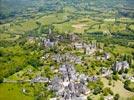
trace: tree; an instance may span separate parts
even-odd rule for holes
[[[112,76],[115,81],[116,79],[116,82],[119,78],[118,74]]]
[[[3,81],[3,77],[0,76],[0,83],[4,82]]]
[[[107,87],[103,89],[103,93],[105,97],[106,96],[109,94],[113,95],[113,93],[111,89]]]
[[[124,83],[124,88],[130,91],[134,92],[134,85],[131,85],[134,83],[129,80],[126,80]]]
[[[124,73],[128,73],[128,69],[125,69]]]
[[[28,64],[29,64],[34,67],[36,67],[40,66],[40,62],[39,59],[33,58],[28,60]]]
[[[121,74],[125,71],[121,70],[120,69],[119,74]]]
[[[114,99],[115,100],[119,100],[120,96],[119,94],[115,94]]]
[[[128,86],[130,84],[130,80],[126,80],[124,84],[126,86]]]
[[[110,79],[109,78],[108,85],[112,85],[112,80]]]

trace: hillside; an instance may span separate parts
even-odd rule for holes
[[[34,0],[11,0],[13,1],[9,0],[2,0],[0,1],[1,7],[0,5],[1,9],[0,12],[1,16],[0,14],[1,19],[9,17],[12,17],[20,15],[20,14],[28,12],[29,13],[31,11],[37,13],[39,11],[43,12],[48,11],[55,11],[60,10],[64,8],[64,6],[72,6],[76,8],[78,10],[83,10],[87,11],[91,9],[98,10],[102,11],[103,9],[104,11],[111,10],[122,9],[123,7],[128,8],[133,8],[132,4],[134,3],[133,0],[102,0],[72,0],[74,1],[70,0],[50,0],[52,1],[44,0],[38,0],[40,1]]]
[[[134,0],[0,0],[0,100],[134,100],[134,5]]]

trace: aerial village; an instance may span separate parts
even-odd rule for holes
[[[129,81],[134,82],[134,76],[130,76],[126,74],[130,66],[129,62],[126,60],[118,61],[118,60],[111,63],[106,67],[103,66],[99,68],[95,69],[94,66],[90,66],[92,67],[91,73],[86,70],[90,70],[88,61],[92,61],[91,60],[102,63],[103,62],[111,61],[112,54],[110,52],[106,52],[103,48],[103,45],[101,48],[100,44],[95,41],[91,41],[88,43],[86,42],[76,34],[75,33],[71,33],[67,35],[66,36],[62,35],[55,36],[51,31],[51,29],[49,29],[49,33],[46,37],[40,38],[40,42],[39,45],[41,45],[45,48],[46,52],[40,59],[42,61],[47,65],[49,62],[53,62],[55,64],[48,64],[51,66],[47,66],[50,68],[52,76],[48,75],[49,76],[42,75],[44,74],[46,70],[44,72],[44,67],[39,67],[40,72],[42,72],[32,76],[32,74],[32,73],[36,73],[31,69],[26,70],[26,73],[31,75],[31,76],[33,77],[19,80],[4,79],[4,82],[25,83],[29,82],[31,84],[41,83],[48,84],[44,87],[49,91],[53,91],[55,95],[49,99],[52,100],[90,100],[90,95],[92,94],[96,94],[96,95],[102,92],[103,84],[101,81],[102,78],[105,78],[109,80],[109,85],[115,84],[111,82],[112,78],[115,80],[120,80],[123,84],[126,80]],[[106,88],[109,92],[104,96],[104,100],[118,100],[113,98],[115,98],[119,96],[112,93],[115,91],[111,91],[110,88]],[[32,37],[29,37],[28,41],[33,44],[36,39]],[[94,83],[95,82],[100,85],[95,85],[95,87],[91,88],[90,87],[90,83]],[[27,95],[27,90],[26,88],[22,88],[22,92]],[[93,70],[97,70],[97,73],[93,73]],[[122,73],[117,76],[117,72]],[[20,77],[19,74],[18,77]]]

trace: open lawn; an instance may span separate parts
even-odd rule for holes
[[[68,32],[69,32],[73,31],[73,27],[71,27],[72,24],[68,22],[61,24],[54,24],[56,30],[61,33]]]
[[[52,14],[45,16],[44,16],[38,19],[37,21],[43,24],[43,25],[47,25],[55,23],[62,22],[66,20],[67,20],[67,16],[69,16],[69,13],[54,13],[56,14]]]
[[[0,84],[0,100],[33,100],[34,98],[30,96],[28,96],[22,93],[22,88],[17,84],[15,84],[11,83],[13,84],[9,83],[11,84],[7,83],[4,83]]]
[[[11,23],[13,22],[10,23],[1,25],[0,28],[1,29],[5,28],[6,32],[15,33],[19,34],[17,33],[21,34],[27,31],[29,31],[37,27],[36,21],[33,19],[29,20],[28,20],[24,22],[16,23]]]

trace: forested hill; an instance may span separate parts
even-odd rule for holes
[[[58,2],[55,0],[50,0],[52,1],[46,0],[0,0],[0,18],[3,18],[1,19],[14,16],[20,13],[21,13],[21,14],[29,11],[36,12],[40,11],[41,10],[53,10],[58,9],[56,8],[60,5],[56,4]]]
[[[126,0],[126,5],[127,7],[131,7],[134,8],[133,4],[134,6],[134,0]]]
[[[92,8],[103,10],[110,10],[116,8],[121,8],[125,6],[125,8],[128,7],[133,7],[134,1],[132,0],[0,0],[0,19],[4,19],[10,17],[17,16],[15,15],[21,14],[28,11],[30,12],[32,9],[32,12],[38,12],[42,11],[43,12],[50,11],[54,11],[61,10],[65,5],[68,6],[72,6],[78,9],[79,10],[88,10]]]

